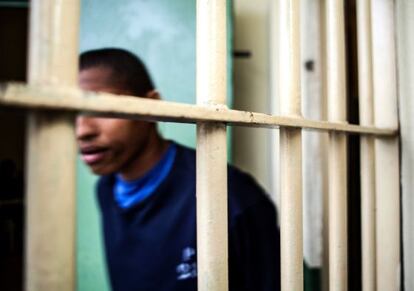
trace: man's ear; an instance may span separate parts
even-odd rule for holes
[[[147,98],[156,100],[160,100],[161,98],[161,97],[158,91],[154,89],[154,90],[149,91],[146,96]]]

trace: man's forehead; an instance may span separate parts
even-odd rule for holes
[[[79,75],[79,81],[94,81],[99,80],[104,81],[108,81],[112,79],[112,70],[107,67],[99,66],[97,67],[93,67],[87,68],[80,70]]]
[[[119,95],[130,95],[133,93],[126,88],[120,80],[120,78],[115,77],[110,68],[102,67],[93,67],[84,69],[79,72],[79,77],[78,81],[80,89],[86,90],[104,92]]]
[[[112,86],[116,87],[117,86],[119,82],[119,78],[116,78],[112,72],[113,71],[109,68],[101,67],[94,67],[90,68],[84,69],[79,72],[78,81],[80,86],[93,86],[91,85],[101,86],[105,85],[108,86]]]

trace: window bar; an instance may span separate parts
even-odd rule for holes
[[[226,127],[223,122],[207,123],[197,122],[197,190],[197,242],[198,290],[205,291],[223,291],[228,290],[228,244],[227,211],[227,158]],[[196,76],[197,104],[204,105],[214,105],[221,104],[225,108],[227,91],[226,40],[226,0],[197,0],[197,61]]]
[[[374,137],[360,136],[361,170],[361,226],[362,248],[362,287],[364,291],[376,291],[376,272],[375,211],[376,207],[375,203],[375,167],[374,144]],[[371,11],[371,0],[357,0],[357,7],[358,48],[359,100],[359,108],[360,124],[366,126],[374,126],[373,97],[372,55]]]
[[[347,290],[347,180],[346,147],[347,139],[345,134],[339,133],[330,133],[329,142],[329,258],[329,281],[330,291],[343,291]],[[326,3],[326,26],[327,77],[328,120],[336,122],[346,122],[346,88],[345,65],[344,12],[344,3],[340,0],[328,0]]]
[[[12,83],[2,86],[0,85],[0,104],[35,109],[43,109],[69,111],[78,111],[98,114],[104,116],[123,118],[138,118],[144,120],[152,120],[187,123],[208,122],[224,122],[229,125],[269,128],[282,127],[307,129],[308,130],[340,132],[351,134],[372,135],[383,137],[397,136],[398,132],[398,127],[371,127],[356,125],[340,122],[331,122],[301,118],[296,116],[275,116],[257,112],[233,110],[221,105],[196,105],[134,97],[125,95],[120,98],[108,93],[98,93],[82,91],[76,88],[53,87],[47,86],[28,86]]]
[[[377,281],[377,290],[382,291],[400,290],[400,211],[399,156],[399,142],[397,136],[389,139],[375,139],[376,206],[376,221]],[[394,15],[394,0],[374,0],[372,4],[372,25],[373,67],[374,104],[375,126],[398,126],[397,89],[395,38]]]
[[[26,253],[26,290],[33,291],[54,290],[65,291],[75,290],[75,167],[76,149],[73,126],[74,122],[73,116],[67,113],[38,111],[30,113],[28,117],[27,144],[27,158],[28,172],[27,176]],[[79,6],[78,1],[61,1],[45,0],[32,2],[30,12],[30,39],[28,79],[30,85],[55,85],[76,86],[77,82],[78,44],[78,28]]]
[[[281,213],[280,217],[281,237],[281,291],[297,290],[298,291],[303,290],[303,248],[302,205],[302,142],[301,129],[296,129],[280,128],[281,193]],[[301,117],[300,56],[300,0],[281,0],[279,8],[280,28],[280,32],[279,51],[280,55],[279,62],[280,67],[279,72],[281,71],[279,84],[281,107],[282,115],[287,115]]]

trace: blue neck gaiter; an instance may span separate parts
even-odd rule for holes
[[[136,205],[151,195],[167,176],[172,168],[176,153],[176,145],[172,142],[169,147],[160,160],[156,165],[141,177],[132,181],[124,181],[119,174],[115,175],[115,181],[113,189],[115,198],[115,200],[120,208],[124,209],[128,209]]]

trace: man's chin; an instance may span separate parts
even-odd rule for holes
[[[89,168],[94,175],[102,176],[107,175],[114,173],[114,171],[110,169],[104,167],[94,166],[89,165]]]

